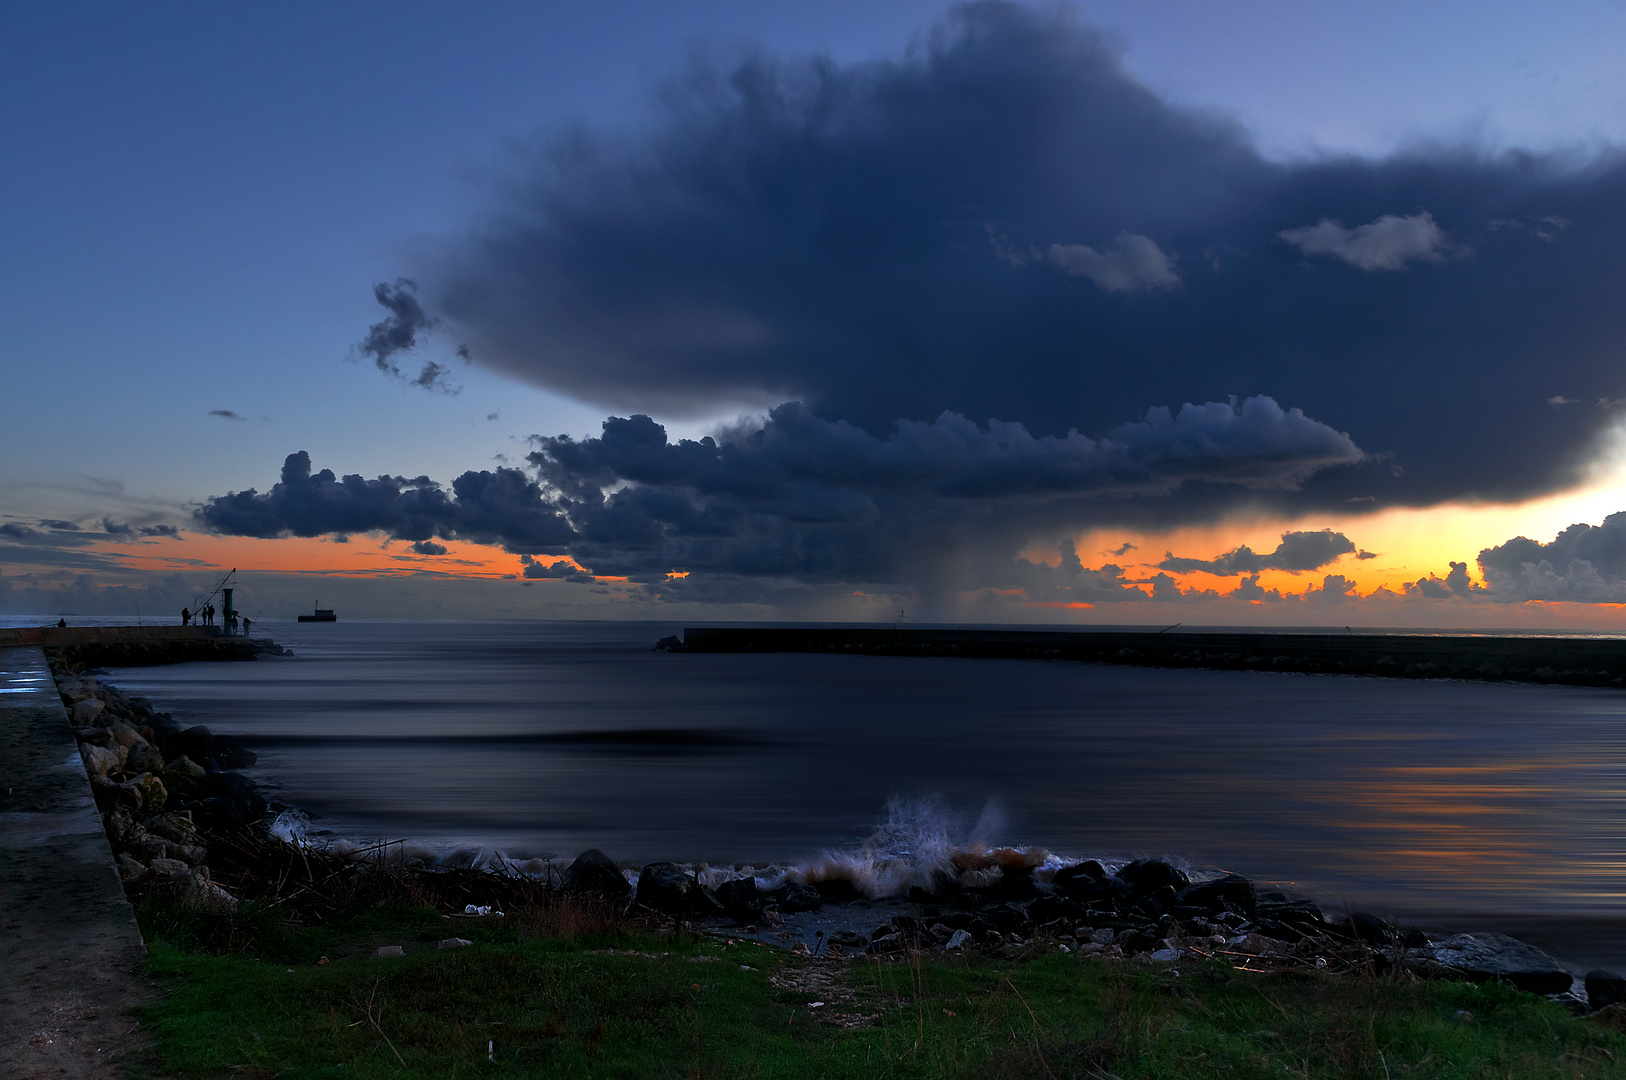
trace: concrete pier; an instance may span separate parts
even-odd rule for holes
[[[1048,631],[887,627],[706,627],[685,629],[683,647],[689,652],[818,652],[843,654],[1038,659],[1160,667],[1186,667],[1415,678],[1450,678],[1626,688],[1626,640],[1601,638],[1373,633],[1214,633],[1175,631]]]
[[[132,970],[145,954],[132,910],[125,897],[69,721],[40,645],[0,646],[0,825],[0,1075],[10,1078],[115,1077],[124,1075],[116,1060],[140,1041],[125,1009],[145,998]]]

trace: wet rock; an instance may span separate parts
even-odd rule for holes
[[[257,754],[235,743],[225,743],[217,746],[216,760],[226,769],[240,769],[252,767],[257,761]]]
[[[147,872],[147,867],[127,853],[120,853],[115,859],[121,880],[130,881],[140,878]]]
[[[207,770],[184,755],[167,762],[164,768],[163,777],[166,787],[173,793],[182,797],[191,797],[203,791],[208,778]]]
[[[113,750],[93,744],[86,743],[80,745],[80,754],[88,774],[94,777],[106,777],[119,771],[119,755]]]
[[[184,862],[164,857],[159,857],[151,860],[150,867],[153,873],[159,877],[172,878],[183,878],[187,876],[191,868]]]
[[[104,703],[98,699],[88,697],[76,702],[72,708],[72,715],[74,726],[78,728],[93,726],[104,711],[105,707]]]
[[[176,732],[170,739],[170,748],[175,755],[188,757],[199,762],[214,756],[214,738],[209,728],[203,725],[195,725]]]
[[[838,930],[829,934],[825,941],[830,945],[839,946],[846,949],[859,950],[866,949],[870,940],[863,935],[852,931]]]
[[[590,849],[581,853],[562,874],[562,889],[569,894],[595,897],[610,902],[623,902],[631,896],[633,889],[614,862],[599,849]]]
[[[1353,937],[1371,946],[1384,946],[1392,944],[1395,940],[1394,929],[1390,923],[1374,915],[1363,912],[1351,912],[1340,925],[1347,936]]]
[[[1259,892],[1254,914],[1263,919],[1270,919],[1282,924],[1308,930],[1319,931],[1325,929],[1325,921],[1321,909],[1309,900],[1290,898],[1279,892]]]
[[[712,914],[721,911],[721,906],[696,879],[669,862],[659,862],[647,865],[641,871],[636,893],[636,902],[643,907],[666,914]]]
[[[198,840],[198,832],[189,812],[183,811],[173,811],[150,817],[141,823],[143,829],[155,835],[177,844],[196,844]]]
[[[1573,977],[1549,956],[1534,947],[1506,935],[1490,933],[1456,934],[1440,940],[1423,949],[1409,950],[1405,955],[1407,967],[1420,974],[1477,981],[1504,980],[1528,992],[1545,995],[1565,992],[1570,988]]]
[[[1626,1004],[1626,978],[1612,971],[1599,969],[1588,972],[1584,977],[1584,985],[1587,998],[1592,1009],[1596,1010],[1619,1004]]]
[[[76,738],[81,745],[93,745],[111,750],[115,744],[110,731],[104,728],[86,727],[75,732]]]
[[[1229,910],[1251,917],[1257,909],[1257,895],[1253,883],[1240,875],[1228,874],[1222,877],[1192,884],[1179,892],[1175,899],[1175,905],[1203,909],[1212,914],[1217,914]]]
[[[817,892],[824,903],[846,903],[865,898],[850,879],[843,878],[832,878],[811,883],[811,887]]]
[[[150,773],[161,775],[165,770],[166,765],[161,753],[147,742],[143,741],[129,748],[124,764],[125,771],[133,774]]]
[[[1115,876],[1130,887],[1130,899],[1137,900],[1150,896],[1166,886],[1178,894],[1190,885],[1190,879],[1184,872],[1170,864],[1161,860],[1141,859],[1127,864],[1119,869]]]
[[[658,651],[678,652],[686,651],[686,647],[682,639],[676,636],[668,636],[660,639],[653,648]]]
[[[816,890],[794,882],[786,882],[766,895],[766,899],[777,907],[784,914],[818,910],[822,905],[822,898]]]
[[[133,794],[134,810],[138,815],[149,815],[158,813],[163,809],[167,800],[167,791],[159,778],[151,773],[143,773],[118,786]]]
[[[119,745],[128,749],[140,745],[146,745],[147,741],[143,735],[131,725],[121,722],[116,722],[108,729],[113,740]]]
[[[901,951],[908,946],[902,935],[894,934],[884,934],[874,937],[865,952],[869,954],[881,954]]]
[[[1145,913],[1148,917],[1157,918],[1169,913],[1170,909],[1173,905],[1177,895],[1176,890],[1171,886],[1166,885],[1159,888],[1144,898],[1136,905],[1137,909]]]
[[[758,920],[762,913],[763,898],[754,878],[747,877],[728,881],[719,885],[714,894],[717,900],[723,907],[726,914],[742,923],[749,923]]]
[[[1053,878],[1052,887],[1058,896],[1086,905],[1113,901],[1121,898],[1127,899],[1130,891],[1128,885],[1118,879],[1110,877],[1100,863],[1094,860],[1086,861],[1057,871]]]

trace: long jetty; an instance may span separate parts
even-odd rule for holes
[[[1273,633],[1158,631],[1050,631],[892,627],[693,627],[685,629],[681,649],[698,653],[758,653],[781,652],[1047,660],[1174,668],[1199,668],[1488,681],[1509,681],[1626,688],[1626,639],[1382,633]]]

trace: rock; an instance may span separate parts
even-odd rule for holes
[[[654,648],[659,651],[679,652],[687,650],[683,640],[676,636],[668,636],[660,639],[656,644]]]
[[[147,867],[139,861],[128,854],[120,853],[116,858],[116,863],[121,880],[130,881],[142,877],[147,871]]]
[[[104,711],[105,705],[101,700],[94,698],[86,698],[76,702],[73,706],[72,715],[74,726],[78,728],[93,726]]]
[[[88,774],[94,777],[106,777],[118,771],[119,765],[119,756],[114,750],[88,743],[80,745],[80,754]]]
[[[164,842],[164,849],[166,857],[183,862],[194,867],[202,866],[206,863],[208,852],[206,847],[201,845],[186,845]]]
[[[944,949],[955,950],[962,949],[968,946],[972,940],[972,936],[967,930],[961,929],[954,931],[944,944]]]
[[[162,774],[165,770],[165,763],[160,751],[144,741],[129,748],[124,764],[125,772],[137,774],[144,773]]]
[[[762,915],[762,896],[754,878],[747,877],[724,882],[715,889],[716,900],[723,906],[726,913],[741,923],[749,923],[757,920]]]
[[[1592,1009],[1596,1010],[1619,1004],[1626,1004],[1626,979],[1614,972],[1605,970],[1593,970],[1584,975],[1584,985],[1587,998]]]
[[[404,948],[398,945],[379,946],[375,951],[375,957],[404,957]]]
[[[1227,947],[1232,951],[1257,956],[1263,956],[1274,955],[1280,947],[1278,942],[1257,933],[1250,933],[1245,935],[1239,935],[1227,940]]]
[[[636,903],[649,909],[667,914],[713,914],[721,911],[721,905],[696,879],[668,861],[646,865],[641,872],[636,892]]]
[[[1179,954],[1177,950],[1169,948],[1164,948],[1151,952],[1150,957],[1153,961],[1168,962],[1173,962],[1179,960]]]
[[[1565,992],[1571,987],[1572,976],[1553,959],[1534,947],[1506,935],[1490,933],[1457,934],[1436,942],[1426,948],[1406,951],[1407,966],[1418,973],[1474,981],[1505,980],[1528,992],[1545,995]]]
[[[863,935],[852,931],[844,930],[838,930],[829,934],[826,939],[827,944],[860,951],[866,948],[869,943],[869,939]]]
[[[154,814],[162,810],[167,800],[167,792],[161,780],[150,773],[144,773],[119,785],[120,788],[131,793],[134,811],[141,815]]]
[[[1175,899],[1175,905],[1200,908],[1214,914],[1229,910],[1251,917],[1257,909],[1257,896],[1252,882],[1236,874],[1228,874],[1219,878],[1192,884],[1179,892]]]
[[[109,729],[111,736],[116,743],[128,749],[140,745],[144,745],[148,742],[137,729],[121,721],[113,724]]]
[[[1178,894],[1190,885],[1190,879],[1184,872],[1170,864],[1161,860],[1141,859],[1127,864],[1119,869],[1115,876],[1129,886],[1131,899],[1137,900],[1151,895],[1166,886]]]
[[[1100,863],[1094,860],[1086,861],[1057,871],[1053,878],[1052,886],[1057,895],[1081,904],[1088,904],[1127,898],[1130,890],[1125,883],[1108,875]]]
[[[465,947],[471,945],[471,941],[457,937],[437,941],[437,949],[445,949]]]
[[[184,862],[164,857],[159,857],[151,860],[150,867],[154,874],[160,877],[182,878],[186,876],[191,868]]]
[[[257,755],[243,747],[234,743],[229,743],[218,747],[216,758],[224,769],[240,769],[252,767],[257,761]]]
[[[1604,1007],[1593,1012],[1586,1017],[1588,1022],[1620,1032],[1626,1033],[1626,1004],[1616,1003]]]
[[[806,886],[793,882],[786,882],[765,896],[768,901],[776,905],[781,912],[790,913],[819,910],[822,904],[822,899],[817,891]]]
[[[1341,925],[1346,934],[1356,938],[1371,946],[1385,946],[1393,943],[1394,939],[1393,927],[1387,921],[1365,912],[1351,912]]]
[[[562,888],[566,893],[594,897],[609,902],[621,903],[628,899],[633,889],[614,862],[599,849],[590,849],[581,853],[562,874]]]
[[[149,833],[137,826],[131,833],[127,834],[122,843],[122,848],[136,858],[149,863],[156,859],[164,859],[190,865],[187,860],[171,853],[171,849],[175,846],[164,840]]]
[[[181,797],[190,797],[204,790],[208,775],[205,769],[186,756],[183,755],[167,762],[163,771],[163,779],[167,788]]]
[[[1089,941],[1103,946],[1112,944],[1115,937],[1114,931],[1108,928],[1103,928],[1092,931],[1089,937]]]
[[[188,811],[172,811],[150,817],[142,822],[142,828],[155,835],[177,844],[196,844],[198,840],[198,832]]]
[[[191,758],[195,761],[202,761],[214,755],[214,738],[209,728],[203,725],[195,725],[176,732],[171,738],[170,743],[173,753]]]
[[[1279,892],[1264,892],[1259,894],[1254,914],[1260,918],[1273,920],[1279,923],[1304,929],[1321,930],[1325,928],[1324,917],[1319,907],[1309,900],[1292,899]]]
[[[88,744],[110,749],[115,745],[109,730],[104,728],[86,727],[75,732],[76,738],[81,745]]]

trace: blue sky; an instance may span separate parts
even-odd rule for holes
[[[477,365],[454,367],[458,395],[427,395],[344,358],[379,313],[371,285],[415,272],[499,202],[502,184],[525,175],[537,149],[575,124],[611,137],[655,123],[654,96],[699,50],[724,62],[751,47],[787,57],[823,52],[846,64],[901,55],[945,10],[937,3],[643,3],[562,4],[8,5],[0,14],[0,131],[9,165],[0,172],[0,509],[13,520],[99,516],[185,521],[189,502],[275,481],[279,462],[296,449],[344,473],[452,476],[525,456],[530,433],[594,436],[608,410]],[[1345,152],[1376,157],[1430,142],[1585,154],[1626,141],[1626,4],[1144,3],[1076,4],[1076,16],[1118,41],[1127,71],[1168,102],[1240,121],[1264,155],[1283,161]],[[674,437],[736,414],[749,396],[719,395],[710,410],[669,419]],[[420,357],[450,361],[456,339],[445,335],[424,345]]]

